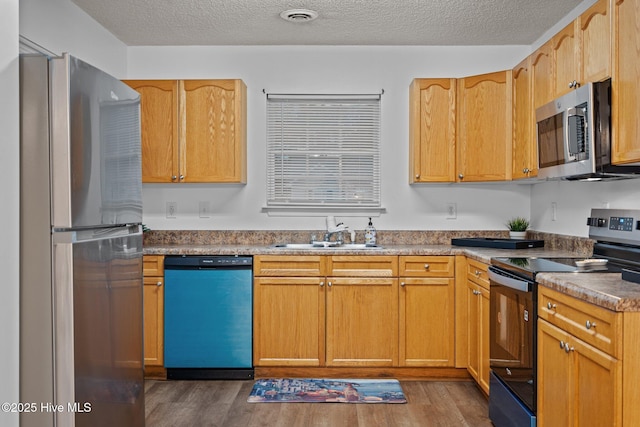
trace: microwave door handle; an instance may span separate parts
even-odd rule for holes
[[[566,158],[570,160],[577,160],[577,157],[585,153],[586,149],[585,133],[585,109],[578,107],[568,109],[565,115],[565,129],[566,143],[565,147],[566,153]]]

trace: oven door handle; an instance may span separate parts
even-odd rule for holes
[[[524,292],[528,292],[532,291],[533,287],[533,283],[527,280],[521,278],[499,269],[493,266],[489,266],[488,271],[488,275],[491,282],[517,290]]]

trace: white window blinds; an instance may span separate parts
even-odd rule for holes
[[[274,95],[268,94],[267,99],[267,205],[284,207],[319,206],[352,207],[380,207],[380,95],[346,95],[318,96]]]

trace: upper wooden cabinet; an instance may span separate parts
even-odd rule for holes
[[[552,40],[549,40],[530,55],[531,67],[532,90],[533,110],[534,118],[535,116],[535,109],[547,103],[553,99],[552,70]]]
[[[553,70],[553,99],[589,82],[601,81],[611,76],[611,16],[609,4],[609,0],[599,0],[570,24],[553,36],[551,43]]]
[[[535,120],[531,95],[532,91],[531,72],[531,58],[527,57],[512,70],[512,89],[513,93],[512,98],[513,129],[512,166],[512,179],[528,178],[537,176],[537,151],[536,136],[534,131],[535,127]]]
[[[580,39],[580,52],[581,78],[582,82],[592,82],[601,81],[612,76],[611,70],[612,68],[612,19],[610,5],[610,0],[599,0],[582,14],[577,20],[577,29]]]
[[[428,182],[455,182],[456,109],[456,79],[445,78],[443,79],[414,79],[410,87],[410,123],[409,127],[410,137],[410,160],[409,183]]]
[[[613,123],[612,136],[612,164],[624,164],[640,162],[640,128],[638,124],[640,120],[638,106],[640,102],[640,60],[638,56],[640,49],[640,40],[638,36],[638,29],[640,25],[640,0],[613,0],[613,16],[615,40],[615,52],[613,56],[615,59],[614,74],[612,78],[612,119]]]
[[[457,158],[457,179],[464,182],[479,181],[493,181],[510,180],[512,171],[512,72],[509,70],[463,78],[458,80],[458,90],[457,105],[458,109]]]
[[[199,182],[246,183],[246,85],[240,80],[131,80],[124,82],[141,93],[142,161],[143,183],[178,182]]]
[[[552,97],[553,99],[566,93],[573,90],[581,84],[581,79],[579,65],[579,40],[576,36],[576,21],[573,21],[551,38],[551,47],[553,74]]]

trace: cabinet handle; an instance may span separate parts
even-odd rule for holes
[[[162,286],[162,282],[160,281],[158,281],[156,285],[159,287]]]
[[[523,174],[529,174],[531,172],[529,168],[523,168]]]
[[[555,310],[556,308],[556,304],[553,304],[550,302],[547,303],[547,308],[550,310]]]
[[[324,281],[321,281],[319,285],[321,287],[325,286],[324,285]]]
[[[474,295],[480,295],[481,293],[481,292],[477,290],[474,290],[472,291]]]
[[[580,87],[580,83],[575,80],[569,83],[569,88],[571,88],[576,89]]]
[[[405,282],[401,282],[400,285],[402,287],[406,286],[405,285]]]
[[[574,347],[570,347],[569,344],[570,343],[565,343],[564,348],[565,352],[567,353],[571,352],[575,350]]]
[[[560,348],[563,349],[565,348],[565,342],[561,340],[562,341],[559,341]]]
[[[328,283],[329,288],[330,287],[332,287],[332,283],[330,280]]]
[[[478,270],[475,270],[475,275],[476,277],[480,277],[480,276],[482,272]]]
[[[459,173],[458,176],[459,179],[463,179],[464,177],[465,176],[461,173]]]
[[[416,174],[415,177],[415,179],[419,180],[420,178],[420,174]]]
[[[175,181],[177,178],[177,176],[173,175],[171,178],[172,181]]]
[[[425,270],[429,270],[430,266],[429,264],[424,264],[424,268]]]
[[[589,330],[596,327],[596,323],[591,321],[587,320],[585,324],[586,329]]]
[[[184,175],[180,175],[180,180],[184,180]]]

